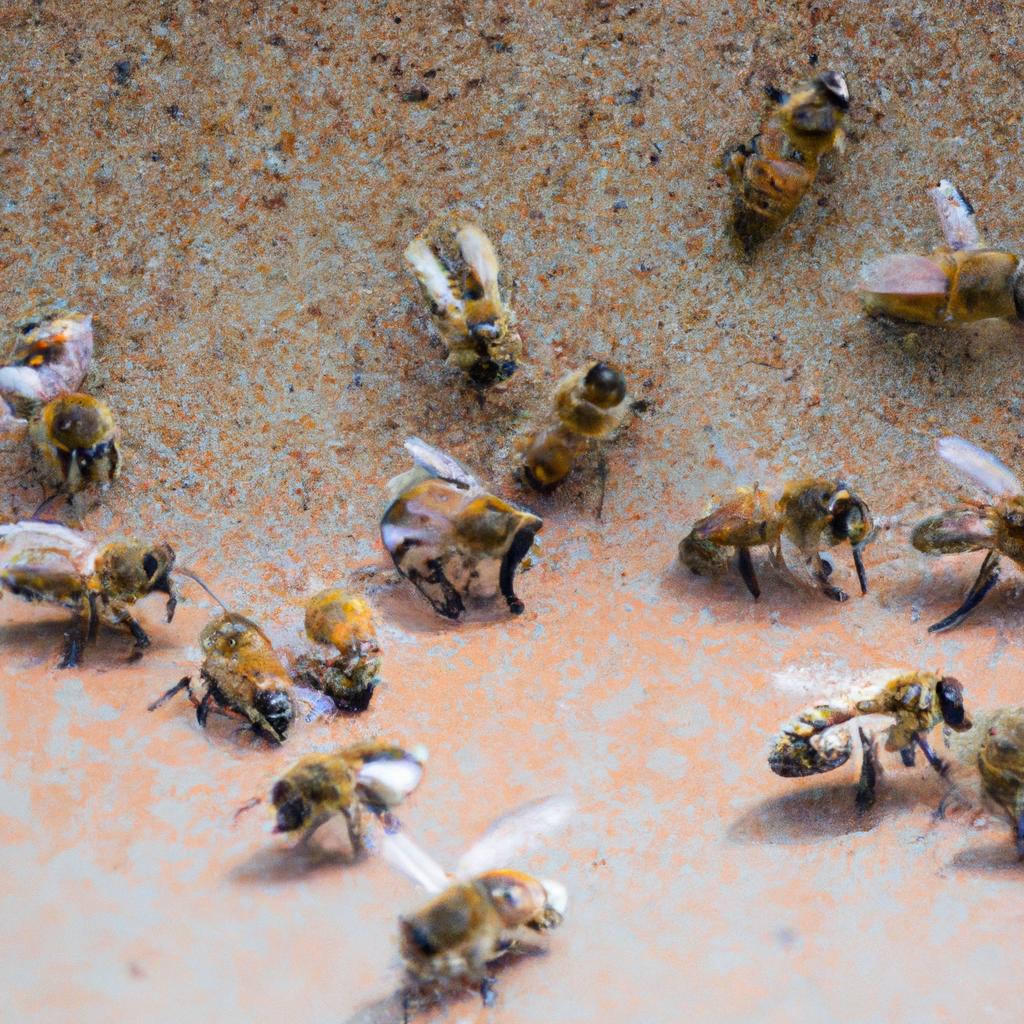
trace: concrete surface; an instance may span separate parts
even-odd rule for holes
[[[365,717],[300,727],[280,751],[198,729],[184,703],[147,715],[145,704],[197,662],[196,636],[213,607],[195,588],[170,627],[155,599],[140,609],[156,643],[141,665],[126,665],[127,643],[107,633],[81,670],[57,673],[60,613],[2,601],[2,983],[7,1019],[57,1022],[342,1020],[385,999],[396,981],[395,917],[421,897],[382,864],[301,859],[266,832],[266,806],[232,817],[302,751],[380,732],[430,746],[429,775],[403,815],[409,828],[446,863],[500,811],[543,792],[573,791],[582,810],[566,834],[522,866],[566,880],[573,903],[547,954],[504,969],[492,1012],[467,998],[428,1019],[550,1023],[801,1020],[829,1013],[871,1021],[1003,1021],[1019,1017],[1020,874],[1003,824],[979,828],[971,814],[932,822],[938,787],[926,768],[891,768],[878,810],[862,821],[851,814],[852,769],[805,783],[771,776],[764,760],[770,732],[807,699],[774,685],[773,674],[823,665],[834,674],[887,665],[940,667],[961,677],[975,707],[1021,700],[1021,605],[1012,571],[965,629],[930,639],[923,627],[955,607],[977,568],[976,557],[928,561],[894,528],[867,553],[872,593],[843,607],[788,589],[765,568],[756,605],[735,576],[718,585],[682,576],[674,564],[676,544],[710,493],[806,471],[843,472],[880,514],[919,515],[950,499],[956,483],[931,453],[937,432],[961,432],[1022,467],[1020,328],[996,322],[956,331],[884,327],[861,319],[852,289],[862,263],[894,249],[928,250],[940,237],[925,188],[948,175],[972,198],[989,238],[1019,243],[1024,19],[1018,4],[873,4],[419,3],[122,2],[7,2],[0,10],[0,292],[4,322],[55,294],[97,314],[95,389],[120,415],[127,461],[120,483],[85,519],[96,535],[164,536],[238,608],[258,617],[281,646],[297,648],[303,595],[334,581],[360,584],[382,610],[386,685]],[[541,555],[519,585],[528,610],[519,620],[446,626],[392,573],[376,538],[386,479],[407,466],[400,441],[411,432],[444,446],[546,519]],[[728,246],[719,150],[759,127],[762,86],[803,77],[811,59],[846,72],[853,95],[850,147],[825,171],[791,224],[748,266]],[[402,246],[435,215],[460,206],[475,210],[519,282],[516,304],[529,361],[505,393],[480,403],[444,365],[401,261]],[[650,406],[611,449],[603,521],[596,521],[595,459],[557,496],[535,499],[514,483],[514,442],[541,412],[555,376],[595,355],[614,358]],[[26,516],[40,498],[20,446],[3,447],[4,514]]]

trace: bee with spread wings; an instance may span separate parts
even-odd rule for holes
[[[873,262],[863,270],[862,302],[869,315],[885,315],[909,322],[937,325],[969,322],[989,318],[1024,319],[1024,263],[1019,255],[985,245],[978,230],[974,207],[950,181],[943,180],[929,190],[937,210],[946,243],[928,255],[894,254]]]
[[[469,471],[454,459],[417,438],[409,438],[404,445],[416,463],[415,468],[393,479],[389,485],[390,502],[381,520],[381,538],[399,572],[415,585],[438,614],[450,619],[461,618],[469,600],[489,600],[501,592],[512,614],[521,614],[525,607],[513,590],[514,575],[543,524],[540,518],[489,493]]]
[[[507,866],[566,824],[574,810],[574,803],[564,796],[533,800],[497,820],[461,858],[453,876],[447,873],[403,832],[386,833],[381,840],[381,852],[387,862],[432,895],[431,901],[414,913],[400,917],[400,948],[409,978],[401,994],[406,1015],[415,995],[468,985],[477,985],[486,1006],[494,1002],[494,980],[488,973],[489,964],[514,951],[527,930],[540,933],[560,925],[567,907],[567,889],[558,882],[539,879]]]
[[[1024,488],[1014,473],[996,458],[975,445],[959,437],[948,437],[938,440],[937,452],[966,479],[988,493],[990,501],[965,500],[962,504],[929,517],[918,523],[912,532],[911,541],[915,549],[932,555],[987,551],[978,575],[958,610],[928,628],[930,633],[941,632],[960,625],[999,580],[999,557],[1004,555],[1024,568]]]

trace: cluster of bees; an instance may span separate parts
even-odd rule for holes
[[[306,605],[305,632],[313,650],[285,662],[257,622],[227,608],[164,542],[94,543],[75,529],[37,517],[31,519],[0,526],[0,587],[22,599],[59,605],[72,613],[59,666],[77,666],[101,622],[128,630],[139,658],[150,640],[130,609],[151,592],[165,595],[168,623],[177,603],[175,580],[181,576],[205,588],[223,609],[200,632],[201,665],[150,705],[155,711],[180,693],[190,699],[201,727],[212,713],[232,717],[265,741],[284,744],[298,715],[365,712],[381,679],[381,656],[374,611],[363,596],[336,587],[314,594]],[[512,869],[513,860],[568,820],[572,803],[560,796],[534,801],[499,820],[449,874],[414,843],[393,814],[421,783],[426,750],[376,739],[300,758],[272,787],[276,831],[297,834],[303,845],[331,818],[344,817],[353,853],[372,847],[432,895],[430,903],[399,922],[408,992],[474,983],[488,1002],[494,997],[489,965],[521,943],[525,931],[543,932],[561,923],[568,903],[564,886]],[[392,481],[380,524],[381,540],[398,570],[443,618],[458,620],[474,605],[501,599],[513,616],[524,610],[514,579],[544,523],[538,516],[493,494],[467,467],[420,439],[405,442],[415,466]],[[93,356],[91,317],[52,309],[16,325],[17,337],[0,375],[0,426],[27,434],[44,481],[73,505],[88,488],[103,492],[117,478],[121,460],[115,418],[105,403],[81,391]],[[868,590],[863,551],[878,532],[867,503],[842,480],[811,477],[791,482],[776,496],[755,484],[707,512],[678,545],[681,564],[700,576],[720,576],[733,558],[750,594],[761,595],[751,551],[766,546],[771,564],[788,578],[803,580],[834,602],[846,601],[827,550],[849,542],[862,594]],[[862,754],[857,806],[871,805],[879,772],[877,743],[912,766],[918,751],[948,781],[949,769],[927,740],[933,728],[971,729],[959,681],[936,672],[910,671],[875,680],[799,711],[775,736],[767,762],[774,773],[791,778],[833,771],[851,758],[855,723]],[[932,324],[1024,315],[1021,258],[982,244],[971,206],[955,187],[942,181],[932,190],[946,242],[929,256],[891,255],[867,267],[863,295],[867,312]],[[498,258],[489,237],[473,223],[445,221],[411,243],[404,253],[452,364],[478,389],[504,386],[524,355]],[[734,227],[739,244],[750,255],[796,211],[826,155],[841,146],[850,96],[844,76],[829,70],[789,94],[769,89],[774,115],[759,136],[726,154],[724,166],[734,191]],[[985,552],[978,578],[957,610],[929,628],[933,633],[959,626],[998,580],[1001,555],[1024,566],[1024,485],[996,458],[960,438],[943,438],[938,453],[987,496],[928,516],[912,530],[911,543],[926,554]],[[589,445],[615,437],[631,409],[625,379],[618,367],[593,360],[554,385],[548,417],[521,444],[521,479],[545,493],[564,483]],[[1024,708],[998,712],[977,757],[985,792],[1012,820],[1019,849],[1024,857]],[[869,716],[885,716],[885,729],[867,730]]]

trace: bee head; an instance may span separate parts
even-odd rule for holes
[[[944,722],[956,731],[960,732],[969,730],[973,724],[966,715],[963,702],[963,692],[961,683],[955,677],[944,677],[939,680],[936,691],[940,709]]]
[[[512,928],[526,925],[540,931],[545,927],[546,913],[548,906],[548,894],[543,884],[531,876],[514,870],[500,870],[482,874],[476,882],[483,887],[505,927]]]
[[[817,83],[823,92],[826,100],[840,110],[845,111],[849,108],[850,96],[846,79],[842,73],[834,71],[826,71],[817,79]]]
[[[404,955],[411,959],[435,956],[438,951],[437,943],[433,940],[430,931],[419,918],[401,916],[399,920],[402,950]]]
[[[307,602],[305,614],[305,627],[307,635],[312,642],[332,645],[344,653],[359,645],[376,640],[376,631],[373,609],[363,597],[333,587],[316,594]]]
[[[583,381],[583,398],[602,409],[607,409],[617,405],[624,399],[626,392],[626,383],[622,374],[616,369],[603,362],[597,362],[590,368]]]
[[[267,721],[277,734],[276,738],[284,739],[294,718],[295,711],[289,694],[283,690],[260,690],[254,701],[255,708]]]
[[[872,529],[873,524],[869,509],[866,504],[843,484],[839,483],[836,489],[829,499],[827,509],[831,517],[830,530],[837,543],[847,539],[854,547],[865,541]]]
[[[168,544],[147,545],[136,543],[114,543],[104,547],[97,558],[96,566],[104,592],[110,596],[133,601],[155,591],[168,594],[168,622],[172,618],[176,600],[170,578],[176,555]]]
[[[275,832],[289,832],[302,828],[311,817],[311,805],[299,795],[290,781],[283,779],[276,782],[272,790],[271,799],[276,809]]]
[[[225,612],[215,618],[205,626],[200,635],[200,646],[205,656],[215,653],[225,657],[236,657],[248,650],[271,647],[270,641],[255,622],[237,613]]]

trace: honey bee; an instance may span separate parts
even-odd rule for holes
[[[381,520],[381,538],[399,572],[415,585],[439,615],[456,620],[466,611],[466,600],[488,600],[500,591],[512,614],[521,614],[525,607],[513,590],[514,574],[543,524],[541,519],[488,493],[472,474],[456,461],[415,437],[405,443],[417,466],[389,483],[391,501]]]
[[[97,548],[85,535],[58,524],[39,521],[26,521],[0,526],[0,587],[31,602],[42,602],[66,607],[75,613],[74,623],[66,635],[60,668],[69,668],[78,665],[86,643],[95,638],[99,622],[127,627],[135,641],[134,657],[138,657],[151,641],[129,610],[130,606],[152,591],[167,594],[166,619],[171,622],[177,601],[171,579],[176,555],[168,544],[110,543]]]
[[[7,361],[0,368],[0,427],[26,422],[38,407],[62,394],[77,391],[83,382],[91,362],[93,351],[92,315],[53,309],[40,312],[15,324],[17,339]]]
[[[60,396],[47,403],[31,420],[29,434],[45,477],[58,487],[58,492],[74,496],[92,483],[105,491],[119,474],[121,461],[117,440],[117,430],[113,415],[105,403],[89,395],[75,393]]]
[[[437,231],[437,240],[433,245],[423,236],[416,237],[405,250],[405,259],[419,283],[428,303],[433,322],[448,350],[447,361],[462,370],[474,385],[484,388],[506,380],[515,372],[522,353],[522,342],[514,327],[516,317],[503,298],[498,259],[492,244],[484,232],[473,223],[464,223],[454,232],[446,226]]]
[[[782,725],[773,742],[768,761],[771,770],[783,777],[800,777],[829,772],[846,763],[853,750],[852,734],[846,724],[861,716],[884,715],[894,720],[885,730],[885,750],[899,752],[904,766],[913,766],[918,746],[930,765],[945,778],[950,766],[937,756],[927,740],[927,734],[937,725],[943,724],[958,732],[970,729],[971,723],[964,710],[962,685],[955,678],[925,671],[912,671],[856,687],[825,702],[808,707]],[[874,744],[860,728],[863,753],[861,775],[857,790],[857,806],[864,810],[873,803],[879,770]]]
[[[488,966],[507,954],[513,953],[527,931],[543,932],[561,925],[567,908],[567,891],[561,883],[535,878],[507,865],[567,822],[574,809],[568,798],[553,797],[530,802],[498,820],[460,860],[453,879],[401,831],[389,832],[382,839],[381,853],[391,865],[432,894],[434,898],[417,912],[400,917],[400,944],[410,983],[407,1001],[415,990],[443,989],[468,985],[478,986],[485,1005],[494,1003],[494,979],[488,975]]]
[[[295,660],[293,668],[296,677],[307,685],[326,694],[342,710],[358,712],[366,709],[380,680],[380,648],[377,641],[373,610],[364,598],[333,587],[316,594],[306,603],[305,628],[308,638],[315,643],[333,646],[339,653],[334,659],[304,655]]]
[[[1018,855],[1024,859],[1024,707],[1002,708],[993,715],[978,756],[978,766],[985,794],[1004,811],[1013,828]]]
[[[991,497],[991,502],[966,500],[960,505],[924,519],[914,527],[910,541],[917,550],[933,555],[986,551],[978,576],[958,609],[945,618],[929,627],[931,633],[942,632],[961,624],[998,581],[1000,576],[999,559],[1002,554],[1024,568],[1024,488],[1012,471],[993,456],[962,438],[946,437],[937,442],[938,453],[966,479],[979,487]]]
[[[871,263],[863,271],[862,301],[867,314],[889,316],[900,320],[932,325],[969,322],[990,318],[1024,319],[1024,278],[1021,256],[987,246],[980,237],[973,207],[958,189],[947,180],[928,190],[937,208],[946,244],[938,247],[930,255],[894,254]]]
[[[427,750],[419,746],[407,749],[383,740],[370,740],[356,743],[328,753],[314,753],[301,758],[273,785],[271,799],[276,810],[275,832],[292,832],[302,830],[301,843],[306,844],[318,828],[332,817],[341,814],[346,820],[350,842],[354,854],[364,850],[365,830],[362,815],[364,810],[380,817],[398,805],[420,784]]]
[[[601,361],[563,377],[554,394],[554,411],[557,422],[543,430],[532,440],[525,454],[524,474],[528,482],[538,490],[549,490],[561,483],[570,472],[577,457],[589,440],[609,438],[621,424],[628,408],[625,379],[618,370]]]
[[[198,724],[205,728],[210,710],[214,707],[226,716],[243,719],[255,734],[277,743],[283,743],[296,714],[297,689],[267,636],[256,623],[240,614],[226,610],[205,626],[200,635],[200,648],[203,654],[199,687],[193,689],[191,677],[185,676],[148,707],[152,712],[183,690],[195,707]],[[314,710],[321,712],[329,710],[313,697]]]
[[[734,229],[748,254],[780,227],[793,213],[816,178],[821,157],[835,148],[841,148],[844,136],[841,126],[850,101],[846,80],[842,74],[829,70],[788,95],[770,86],[765,92],[775,105],[774,122],[752,140],[726,152],[722,163],[734,191]]]
[[[735,548],[740,576],[755,599],[761,595],[750,553],[751,547],[768,546],[770,562],[784,575],[792,577],[783,556],[783,542],[793,545],[810,580],[826,597],[839,602],[847,600],[848,595],[828,581],[833,568],[821,558],[821,546],[833,547],[847,540],[852,546],[853,558],[862,593],[867,593],[867,580],[862,558],[862,550],[873,537],[873,522],[867,505],[841,481],[810,477],[787,484],[779,498],[773,501],[765,490],[758,487],[740,489],[733,500],[716,508],[697,523],[679,545],[679,560],[696,575],[719,577],[727,568],[729,548]]]

